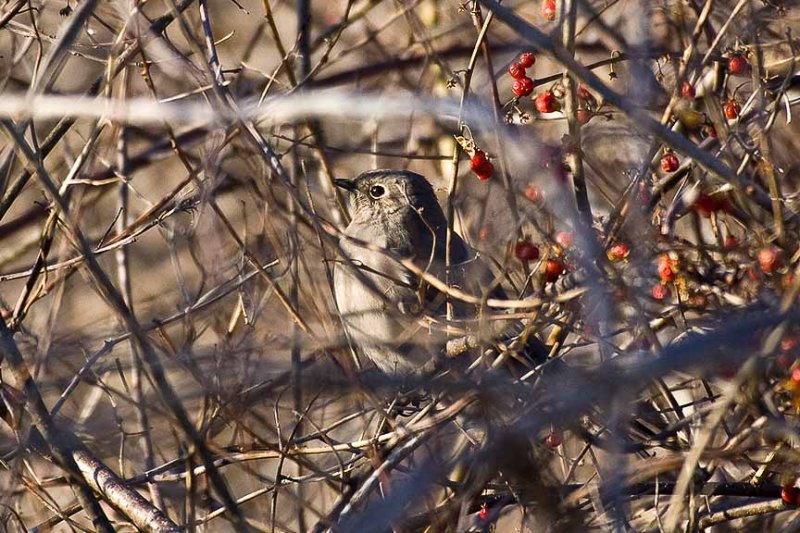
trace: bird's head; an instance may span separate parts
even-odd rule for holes
[[[444,215],[438,203],[432,185],[421,175],[407,170],[375,170],[363,173],[352,180],[334,179],[335,185],[346,191],[353,221],[361,223],[380,223],[389,220],[397,220],[420,216],[432,227],[436,228],[444,226]]]

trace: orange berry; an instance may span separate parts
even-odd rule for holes
[[[542,17],[549,21],[555,20],[556,16],[556,12],[557,8],[554,0],[542,0],[541,11]]]
[[[630,255],[630,248],[628,244],[624,242],[620,242],[610,247],[607,253],[607,257],[613,262],[617,262],[626,258]]]
[[[669,289],[665,284],[658,284],[654,285],[651,291],[651,294],[653,298],[660,301],[668,297],[670,293]]]
[[[676,262],[666,255],[660,255],[657,262],[657,267],[662,283],[668,283],[674,280],[677,269]]]
[[[681,96],[688,100],[695,100],[695,89],[693,85],[688,82],[684,82],[681,88]]]
[[[759,250],[757,257],[757,259],[760,269],[765,273],[770,273],[774,272],[780,268],[782,263],[782,256],[781,251],[776,247],[770,245]]]

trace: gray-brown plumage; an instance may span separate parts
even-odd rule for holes
[[[334,293],[345,330],[358,355],[371,361],[385,373],[393,375],[415,375],[431,369],[442,355],[446,340],[442,328],[427,328],[420,318],[443,319],[447,302],[442,294],[428,286],[393,258],[411,258],[415,264],[441,280],[445,280],[446,219],[429,182],[421,175],[405,170],[377,170],[364,173],[353,180],[336,180],[336,186],[346,190],[352,219],[339,243],[345,257],[337,261],[334,271]],[[450,285],[478,295],[490,285],[492,277],[487,268],[477,261],[473,252],[455,232],[452,236]],[[474,318],[477,309],[454,300],[456,318]],[[495,289],[492,297],[502,297],[502,289]]]

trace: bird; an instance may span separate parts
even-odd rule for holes
[[[401,264],[398,259],[409,259],[420,269],[445,281],[447,221],[430,182],[423,175],[407,170],[381,169],[367,171],[350,180],[336,178],[333,183],[345,192],[351,218],[339,241],[341,258],[334,264],[333,281],[334,295],[345,333],[358,358],[370,361],[386,375],[403,377],[423,375],[441,367],[447,338],[445,328],[426,326],[425,317],[440,324],[446,316],[447,298]],[[488,289],[491,298],[505,298],[505,294],[486,265],[457,232],[451,232],[449,286],[477,296]],[[469,321],[476,318],[480,309],[451,297],[451,318]]]

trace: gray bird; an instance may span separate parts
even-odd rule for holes
[[[335,184],[346,191],[352,219],[340,241],[343,257],[334,267],[334,293],[345,331],[358,356],[370,360],[383,372],[397,376],[419,375],[433,369],[442,356],[447,338],[441,328],[426,327],[421,318],[443,319],[447,300],[394,259],[409,258],[418,266],[441,280],[445,280],[446,219],[429,182],[420,174],[403,170],[376,170],[363,173],[353,180],[335,180]],[[492,284],[493,277],[461,237],[454,233],[451,240],[451,262],[450,285],[478,295]],[[455,318],[475,318],[477,308],[453,300]],[[491,293],[491,297],[504,297],[503,291],[498,287]]]

